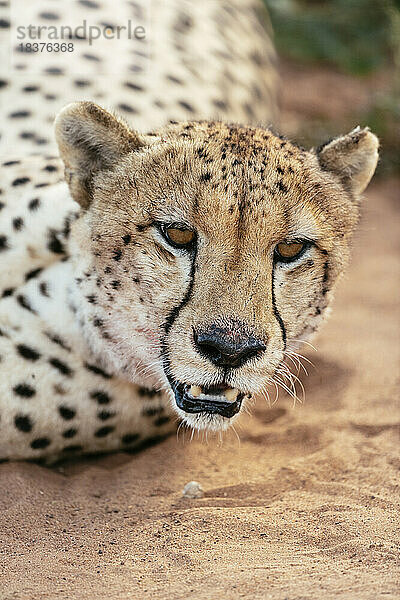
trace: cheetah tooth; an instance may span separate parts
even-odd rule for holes
[[[236,401],[239,391],[238,390],[234,388],[231,388],[224,391],[224,395],[229,402],[233,402]]]
[[[195,385],[191,385],[190,390],[189,388],[189,393],[193,398],[197,398],[198,397],[202,394],[202,390],[200,386]]]

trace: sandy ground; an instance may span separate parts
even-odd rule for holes
[[[399,276],[398,242],[399,238],[398,180],[373,184],[367,194],[363,219],[355,242],[352,266],[338,290],[333,316],[314,343],[318,350],[304,352],[314,364],[302,378],[306,389],[306,402],[293,408],[291,400],[282,394],[271,409],[260,400],[251,416],[243,416],[237,429],[240,440],[232,432],[222,440],[190,440],[181,434],[137,455],[119,454],[71,463],[52,469],[25,463],[0,465],[0,600],[79,599],[195,598],[200,599],[230,598],[296,600],[322,598],[370,599],[399,597],[398,518],[399,421],[398,389],[400,349],[398,291]],[[204,499],[181,498],[184,484],[197,479],[205,489]]]

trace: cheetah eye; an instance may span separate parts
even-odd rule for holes
[[[189,248],[194,241],[196,236],[194,231],[188,228],[183,225],[177,224],[170,225],[164,226],[161,228],[163,234],[165,238],[173,247],[180,248]]]
[[[293,242],[281,242],[276,245],[274,252],[275,256],[275,260],[281,262],[290,262],[300,257],[303,253],[310,245],[308,242],[297,241]]]

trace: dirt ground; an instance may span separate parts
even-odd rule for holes
[[[240,442],[233,432],[220,441],[174,437],[137,455],[119,454],[71,463],[51,469],[27,463],[0,464],[0,600],[77,599],[107,598],[114,600],[150,598],[243,599],[392,599],[399,597],[398,539],[399,519],[399,421],[398,389],[400,349],[398,292],[399,276],[399,179],[372,184],[366,196],[363,218],[356,238],[352,266],[338,290],[333,315],[316,340],[317,352],[310,349],[304,353],[315,364],[303,378],[307,400],[294,408],[290,399],[282,394],[271,408],[260,400],[250,416],[243,416],[237,429]],[[301,86],[298,80],[292,94],[286,89],[284,115],[293,130],[301,112]],[[182,498],[182,487],[190,480],[200,481],[206,493],[202,499]],[[309,93],[309,85],[303,84],[304,93]]]

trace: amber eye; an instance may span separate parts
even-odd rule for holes
[[[278,261],[289,262],[297,258],[301,255],[308,245],[306,242],[282,242],[278,244],[275,248],[275,256]]]
[[[193,242],[195,238],[195,233],[193,230],[186,228],[182,226],[173,225],[163,227],[163,232],[165,237],[170,244],[175,247],[182,248],[189,247]]]

